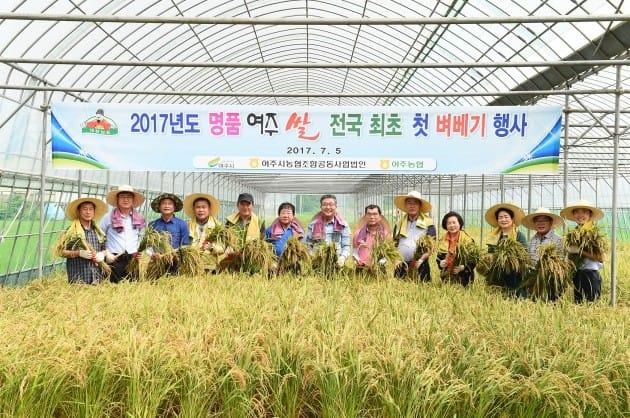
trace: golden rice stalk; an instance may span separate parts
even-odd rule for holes
[[[366,269],[368,273],[378,279],[393,278],[396,266],[404,262],[403,258],[395,244],[392,240],[377,240],[372,248],[371,254],[372,264]]]
[[[205,241],[218,244],[222,246],[226,249],[229,248],[233,249],[235,251],[240,251],[239,236],[236,231],[232,228],[228,228],[223,225],[217,225],[206,234]]]
[[[480,258],[476,266],[476,271],[483,276],[487,276],[490,270],[493,260],[493,255],[488,253],[481,250],[480,254]]]
[[[523,245],[513,238],[508,237],[499,242],[493,255],[493,260],[487,276],[489,283],[495,285],[502,285],[503,280],[502,276],[506,274],[517,273],[524,277],[527,275],[532,266],[531,259],[526,249]]]
[[[173,250],[171,243],[171,239],[170,235],[167,231],[163,231],[159,232],[151,227],[147,227],[147,228],[143,237],[139,244],[138,251],[143,251],[148,248],[152,248],[154,252],[164,254],[169,252]]]
[[[308,247],[295,236],[292,236],[286,241],[284,250],[279,258],[278,265],[278,274],[292,274],[297,276],[310,274],[312,269],[311,258]]]
[[[481,248],[472,241],[466,242],[459,242],[455,247],[454,258],[453,265],[457,266],[462,265],[476,265],[480,260],[482,256],[482,252]]]
[[[277,260],[271,244],[263,240],[257,239],[252,240],[247,240],[244,244],[242,251],[242,259],[240,267],[240,272],[249,274],[260,273],[266,275],[274,269],[274,265],[277,266]]]
[[[148,247],[152,249],[154,253],[166,254],[173,251],[170,238],[170,234],[166,231],[159,232],[150,226],[147,227],[138,247],[138,252],[144,252]],[[133,257],[127,265],[127,272],[132,277],[140,277],[140,263],[138,258]],[[154,264],[151,268],[151,275],[159,274],[159,271]],[[154,278],[159,278],[161,275]]]
[[[555,244],[551,243],[538,247],[537,252],[539,259],[535,267],[528,276],[524,282],[524,286],[527,291],[529,296],[535,300],[539,299],[545,301],[549,300],[552,296],[558,297],[572,284],[572,278],[575,268],[574,264],[557,251]]]
[[[579,227],[568,231],[564,238],[564,243],[565,247],[576,247],[579,249],[580,253],[576,254],[569,254],[569,258],[577,267],[581,262],[583,257],[580,254],[585,251],[594,254],[604,254],[608,252],[608,244],[603,233],[597,225],[593,224],[590,228]]]
[[[175,250],[172,250],[166,253],[155,253],[151,258],[147,266],[145,274],[145,280],[150,281],[155,281],[166,274],[170,268],[176,260],[176,254],[177,254]]]
[[[78,234],[71,234],[65,231],[60,236],[53,249],[55,256],[60,257],[64,250],[84,250],[88,249],[83,245],[83,237]]]
[[[416,245],[416,249],[414,255],[415,260],[419,259],[423,254],[428,253],[432,255],[436,252],[437,246],[437,242],[435,238],[429,235],[424,234],[417,240]]]
[[[95,250],[83,236],[79,234],[67,234],[65,231],[60,237],[60,238],[55,245],[54,252],[57,256],[61,256],[63,250],[87,250],[95,253]],[[111,274],[111,268],[104,260],[98,263],[104,279],[108,279]]]
[[[204,265],[201,248],[192,246],[182,246],[177,249],[179,262],[179,273],[188,276],[200,276],[204,271]]]
[[[326,278],[333,278],[337,273],[336,264],[338,260],[337,249],[335,243],[322,243],[315,246],[312,262],[313,271],[318,274]]]

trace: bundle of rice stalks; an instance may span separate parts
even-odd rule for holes
[[[569,259],[578,267],[582,260],[581,253],[585,251],[594,254],[605,254],[608,250],[608,244],[603,233],[597,225],[592,224],[588,226],[578,227],[568,231],[564,238],[564,243],[565,247],[576,247],[580,250],[578,254],[569,254]]]
[[[314,248],[314,253],[312,259],[312,267],[314,272],[321,275],[326,278],[333,278],[337,273],[337,269],[336,264],[338,260],[336,245],[333,243],[321,243]]]
[[[254,240],[247,240],[244,244],[241,255],[241,259],[240,272],[245,273],[253,274],[259,272],[265,275],[274,270],[277,265],[277,260],[271,244],[263,240],[256,239]]]
[[[476,265],[480,260],[482,256],[482,252],[481,248],[472,241],[466,242],[461,242],[456,245],[454,255],[454,260],[453,265],[457,266],[462,265]]]
[[[531,268],[531,259],[525,247],[515,239],[511,238],[506,238],[499,242],[493,255],[493,259],[487,277],[489,284],[503,286],[503,276],[509,274],[520,274],[522,278],[526,276]]]
[[[278,265],[278,274],[292,274],[297,276],[310,274],[312,269],[311,262],[311,257],[307,246],[295,236],[289,238],[285,244],[284,250],[279,258]]]
[[[239,236],[236,231],[232,228],[228,228],[222,225],[217,225],[206,234],[205,241],[219,245],[226,249],[230,248],[235,251],[240,251]]]
[[[168,254],[173,251],[171,244],[170,235],[167,231],[159,232],[150,226],[146,228],[145,233],[138,247],[138,252],[142,253],[150,247],[153,253]],[[140,260],[134,256],[130,261],[127,267],[128,274],[132,277],[140,277],[139,271],[140,269]],[[159,266],[151,266],[152,275],[156,274],[160,271]],[[160,275],[155,278],[162,276]]]
[[[57,256],[61,256],[63,250],[87,250],[95,253],[94,249],[81,234],[70,234],[64,232],[60,237],[54,248],[54,252]],[[108,279],[111,274],[111,268],[104,260],[98,263],[104,279]]]
[[[571,285],[572,280],[572,276],[575,270],[574,264],[557,251],[554,243],[541,246],[536,250],[539,258],[534,269],[528,276],[524,283],[528,293],[534,300],[539,299],[546,301],[556,299],[563,294],[565,290]]]
[[[493,255],[488,253],[481,250],[480,253],[480,257],[477,263],[476,267],[476,271],[480,274],[484,276],[488,276],[488,274],[492,265],[493,259]]]
[[[437,248],[437,242],[435,238],[426,234],[424,234],[417,240],[416,245],[416,249],[414,255],[414,259],[418,261],[423,254],[428,253],[433,256]]]
[[[179,264],[179,271],[182,275],[191,276],[196,276],[201,275],[204,271],[204,262],[201,255],[202,251],[200,247],[186,246],[182,246],[177,249]]]
[[[155,253],[151,258],[147,266],[144,278],[148,281],[156,281],[161,277],[167,274],[168,272],[177,261],[177,250],[172,250],[166,253]]]
[[[374,243],[371,254],[372,264],[365,270],[373,276],[379,279],[393,278],[396,266],[404,262],[403,258],[395,244],[392,240],[379,240]]]

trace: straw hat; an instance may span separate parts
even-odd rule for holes
[[[163,193],[156,197],[151,203],[151,207],[154,212],[160,213],[159,207],[162,200],[166,199],[170,199],[174,202],[175,206],[175,212],[181,211],[183,207],[183,204],[180,198],[175,195],[171,193]]]
[[[215,217],[219,214],[220,204],[218,199],[211,195],[203,193],[195,193],[186,197],[183,202],[183,208],[186,215],[190,218],[195,218],[194,206],[194,202],[198,199],[203,199],[207,200],[210,204],[210,216]]]
[[[522,220],[522,225],[531,230],[536,230],[535,222],[534,221],[537,216],[544,216],[548,217],[552,219],[552,224],[551,229],[554,229],[560,226],[564,223],[564,220],[558,215],[551,213],[549,209],[545,207],[539,207],[536,211],[526,216]]]
[[[514,225],[520,225],[522,220],[525,216],[524,212],[521,208],[516,205],[512,203],[499,203],[492,206],[486,211],[485,215],[485,219],[487,223],[494,227],[498,227],[498,222],[496,217],[496,213],[501,209],[508,209],[514,213],[513,219]]]
[[[568,220],[575,221],[575,218],[572,212],[577,209],[585,209],[590,210],[592,214],[591,221],[596,221],[604,217],[603,211],[596,207],[592,205],[589,201],[585,200],[578,200],[578,201],[569,206],[565,208],[560,212],[560,216]]]
[[[399,195],[394,198],[394,203],[398,209],[406,213],[405,201],[409,198],[415,199],[419,201],[421,206],[419,211],[422,213],[427,213],[431,210],[432,206],[427,200],[423,199],[420,193],[416,191],[411,191],[404,195]]]
[[[112,206],[117,206],[117,200],[118,194],[122,192],[131,193],[134,195],[133,200],[133,207],[139,207],[144,203],[145,199],[144,195],[134,190],[132,186],[128,185],[122,185],[115,189],[111,190],[106,197],[106,202]]]
[[[98,220],[104,216],[107,211],[107,207],[103,201],[97,198],[83,197],[75,200],[69,203],[65,211],[67,219],[72,220],[78,219],[78,209],[81,204],[85,202],[90,202],[94,205],[95,209],[94,220]]]

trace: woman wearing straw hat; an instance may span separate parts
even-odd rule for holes
[[[601,297],[601,288],[602,280],[599,270],[603,267],[604,255],[607,250],[607,245],[594,222],[604,217],[604,212],[585,200],[581,200],[563,209],[560,214],[563,218],[576,222],[577,226],[565,236],[566,243],[571,243],[571,236],[580,239],[578,245],[569,245],[566,249],[570,257],[575,263],[577,269],[573,277],[574,289],[574,299],[576,303],[581,303],[585,299],[590,302],[597,300]]]
[[[394,202],[397,208],[403,212],[404,214],[394,228],[393,239],[405,262],[396,268],[395,276],[399,278],[406,277],[411,270],[409,267],[417,269],[420,281],[431,281],[429,264],[425,262],[430,255],[429,251],[416,258],[416,249],[418,241],[424,234],[436,238],[436,229],[431,218],[428,215],[432,207],[428,201],[422,198],[421,194],[416,191],[411,191],[405,195],[400,195],[395,197]]]
[[[183,209],[188,218],[189,234],[192,246],[198,247],[203,250],[202,255],[204,262],[204,270],[207,272],[214,272],[217,266],[217,256],[225,250],[217,245],[213,246],[213,243],[209,243],[206,239],[209,233],[220,224],[217,218],[220,208],[220,203],[214,196],[203,193],[194,193],[186,197],[183,202]]]
[[[527,241],[525,235],[518,228],[518,227],[525,215],[522,209],[516,205],[511,203],[499,203],[492,206],[486,211],[485,216],[486,222],[495,228],[490,234],[486,242],[489,254],[493,254],[496,252],[498,245],[502,240],[510,238],[515,240],[522,244],[525,249],[527,248]],[[522,288],[522,278],[520,273],[516,272],[509,272],[501,275],[501,280],[505,288],[509,291],[514,293],[517,297],[522,298],[527,296],[524,288]]]
[[[140,193],[136,191],[129,185],[122,185],[106,194],[106,202],[114,208],[104,216],[100,223],[101,227],[106,234],[107,240],[107,250],[106,261],[111,265],[112,271],[109,281],[116,283],[124,279],[135,280],[139,279],[127,271],[128,265],[138,251],[138,246],[147,226],[145,219],[137,210],[145,201],[145,197]]]
[[[95,198],[79,198],[69,203],[66,209],[66,216],[72,223],[61,237],[57,245],[57,251],[59,255],[67,259],[66,268],[69,283],[98,284],[104,279],[105,273],[109,274],[109,269],[104,262],[106,250],[106,236],[96,222],[106,213],[106,206],[104,202]]]
[[[536,235],[532,236],[528,244],[528,252],[531,258],[533,265],[537,263],[539,259],[538,248],[544,245],[553,244],[556,252],[563,253],[562,239],[554,230],[564,224],[564,220],[559,216],[550,212],[549,208],[543,207],[539,207],[536,211],[526,216],[522,220],[522,224],[528,229],[536,231]],[[558,299],[564,291],[564,289],[554,289],[547,287],[547,300],[554,301]]]

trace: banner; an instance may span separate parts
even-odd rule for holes
[[[293,107],[194,105],[156,105],[101,103],[54,103],[51,111],[52,161],[55,168],[168,171],[262,172],[289,173],[465,174],[527,173],[554,174],[558,172],[562,107],[379,107],[363,108],[341,107]]]

